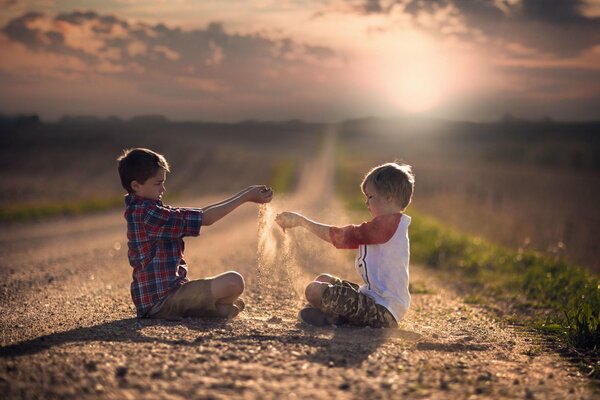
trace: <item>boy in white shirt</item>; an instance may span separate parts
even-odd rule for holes
[[[355,325],[382,328],[396,327],[410,306],[409,279],[409,247],[408,228],[411,218],[403,213],[411,201],[414,187],[414,178],[410,165],[395,163],[388,163],[373,168],[366,176],[361,184],[361,188],[366,197],[366,205],[374,219],[361,224],[338,227],[324,224],[311,220],[296,212],[284,212],[276,216],[277,223],[284,229],[303,227],[320,238],[331,243],[338,249],[358,249],[355,265],[364,282],[362,286],[327,274],[320,275],[306,287],[305,295],[311,306],[300,311],[300,319],[312,325],[322,326],[346,322]]]

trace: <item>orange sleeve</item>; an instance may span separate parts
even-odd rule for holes
[[[380,244],[388,242],[396,231],[402,214],[396,213],[377,217],[371,221],[365,222],[359,225],[349,225],[341,227],[331,227],[329,233],[332,244],[339,249],[356,249],[359,245],[366,244]]]

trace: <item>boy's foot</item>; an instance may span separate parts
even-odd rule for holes
[[[245,303],[240,297],[233,302],[233,305],[237,307],[241,313],[245,308]]]
[[[336,324],[338,320],[337,316],[325,313],[318,309],[313,307],[307,307],[299,311],[299,319],[305,323],[314,326],[320,326],[318,327],[326,326],[330,326]]]
[[[240,312],[240,310],[236,305],[232,304],[217,304],[215,307],[215,313],[217,318],[221,318],[232,319],[236,317]]]

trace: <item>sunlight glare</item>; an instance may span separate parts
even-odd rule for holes
[[[388,101],[405,112],[412,113],[431,111],[443,101],[447,85],[447,72],[444,68],[444,61],[439,48],[431,41],[422,35],[405,35],[391,47],[381,57],[381,72],[378,84]]]

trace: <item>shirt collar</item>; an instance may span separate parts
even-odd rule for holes
[[[162,205],[162,202],[159,200],[154,200],[139,196],[133,193],[128,193],[124,198],[126,206],[127,205],[131,205],[146,202],[150,202]]]

